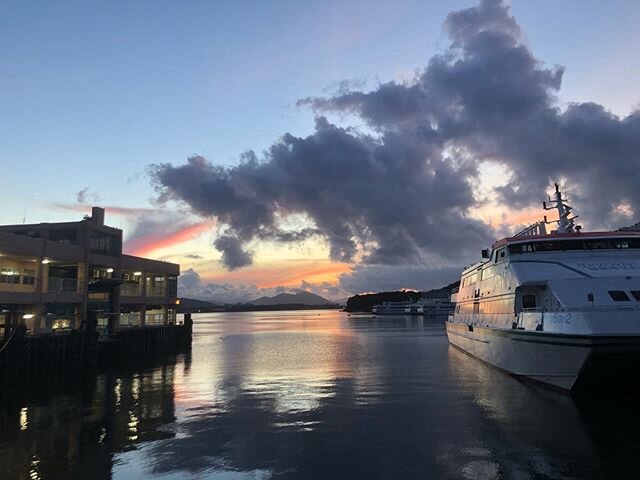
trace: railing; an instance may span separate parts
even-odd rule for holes
[[[166,289],[165,286],[154,286],[152,287],[148,287],[146,292],[146,296],[157,297],[164,297],[166,293]]]
[[[121,286],[121,288],[120,292],[122,296],[141,296],[142,294],[142,290],[140,285],[138,284],[128,284],[126,283]]]
[[[547,308],[543,307],[531,308],[523,308],[520,312],[527,313],[531,312],[542,313],[576,312],[589,312],[596,311],[600,312],[605,311],[619,311],[640,310],[640,304],[635,304],[631,303],[628,305],[607,305],[568,307],[561,307]]]
[[[48,277],[48,289],[47,289],[49,293],[77,293],[78,289],[78,280],[71,278]]]

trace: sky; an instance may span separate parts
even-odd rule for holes
[[[107,207],[106,223],[124,229],[126,252],[181,263],[181,293],[225,302],[300,288],[337,300],[363,291],[434,288],[457,280],[461,267],[472,262],[493,240],[539,218],[538,204],[554,181],[561,181],[586,228],[613,228],[637,222],[640,139],[640,59],[635,50],[640,41],[640,3],[633,1],[425,1],[219,2],[199,1],[23,2],[7,0],[0,4],[0,162],[4,176],[0,224],[76,220],[96,205]]]

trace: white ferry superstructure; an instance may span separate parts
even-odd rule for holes
[[[593,382],[608,379],[638,370],[640,355],[640,232],[581,232],[556,184],[555,199],[545,209],[557,208],[559,216],[557,231],[546,233],[546,219],[531,226],[518,235],[495,242],[490,250],[483,251],[483,260],[463,270],[459,290],[451,297],[457,306],[445,325],[449,342],[470,355],[511,373],[570,391]]]

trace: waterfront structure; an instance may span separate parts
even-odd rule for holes
[[[628,231],[584,233],[575,223],[569,207],[556,184],[555,199],[543,204],[545,209],[556,209],[560,218],[554,222],[541,221],[524,230],[518,235],[495,242],[490,250],[483,251],[483,260],[463,270],[459,291],[451,297],[456,303],[455,310],[445,325],[450,344],[488,363],[512,373],[567,390],[611,380],[622,379],[619,383],[628,383],[637,376],[637,361],[640,357],[640,233]],[[547,234],[546,225],[557,222],[557,229]]]
[[[2,326],[7,331],[23,321],[30,333],[44,333],[59,329],[83,328],[83,323],[93,323],[102,333],[111,334],[122,328],[155,325],[176,324],[177,280],[180,272],[177,264],[122,254],[122,230],[104,225],[104,208],[93,207],[91,216],[86,216],[81,221],[71,222],[0,226],[0,340],[3,335]]]

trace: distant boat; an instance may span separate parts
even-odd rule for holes
[[[637,381],[640,356],[640,232],[599,232],[583,233],[570,214],[571,210],[556,184],[555,199],[542,204],[545,209],[558,209],[559,220],[553,222],[539,221],[513,237],[496,241],[490,250],[483,251],[483,260],[463,270],[459,291],[451,296],[457,306],[445,325],[449,342],[469,354],[510,373],[570,391],[594,385],[603,392],[604,381],[615,387]],[[557,222],[557,229],[547,234],[545,226]]]
[[[455,303],[447,300],[426,298],[418,301],[411,309],[415,308],[417,315],[441,315],[454,313]]]
[[[414,303],[411,301],[404,301],[394,302],[388,301],[378,305],[374,305],[372,308],[372,313],[384,315],[401,315],[405,313],[405,309]]]

